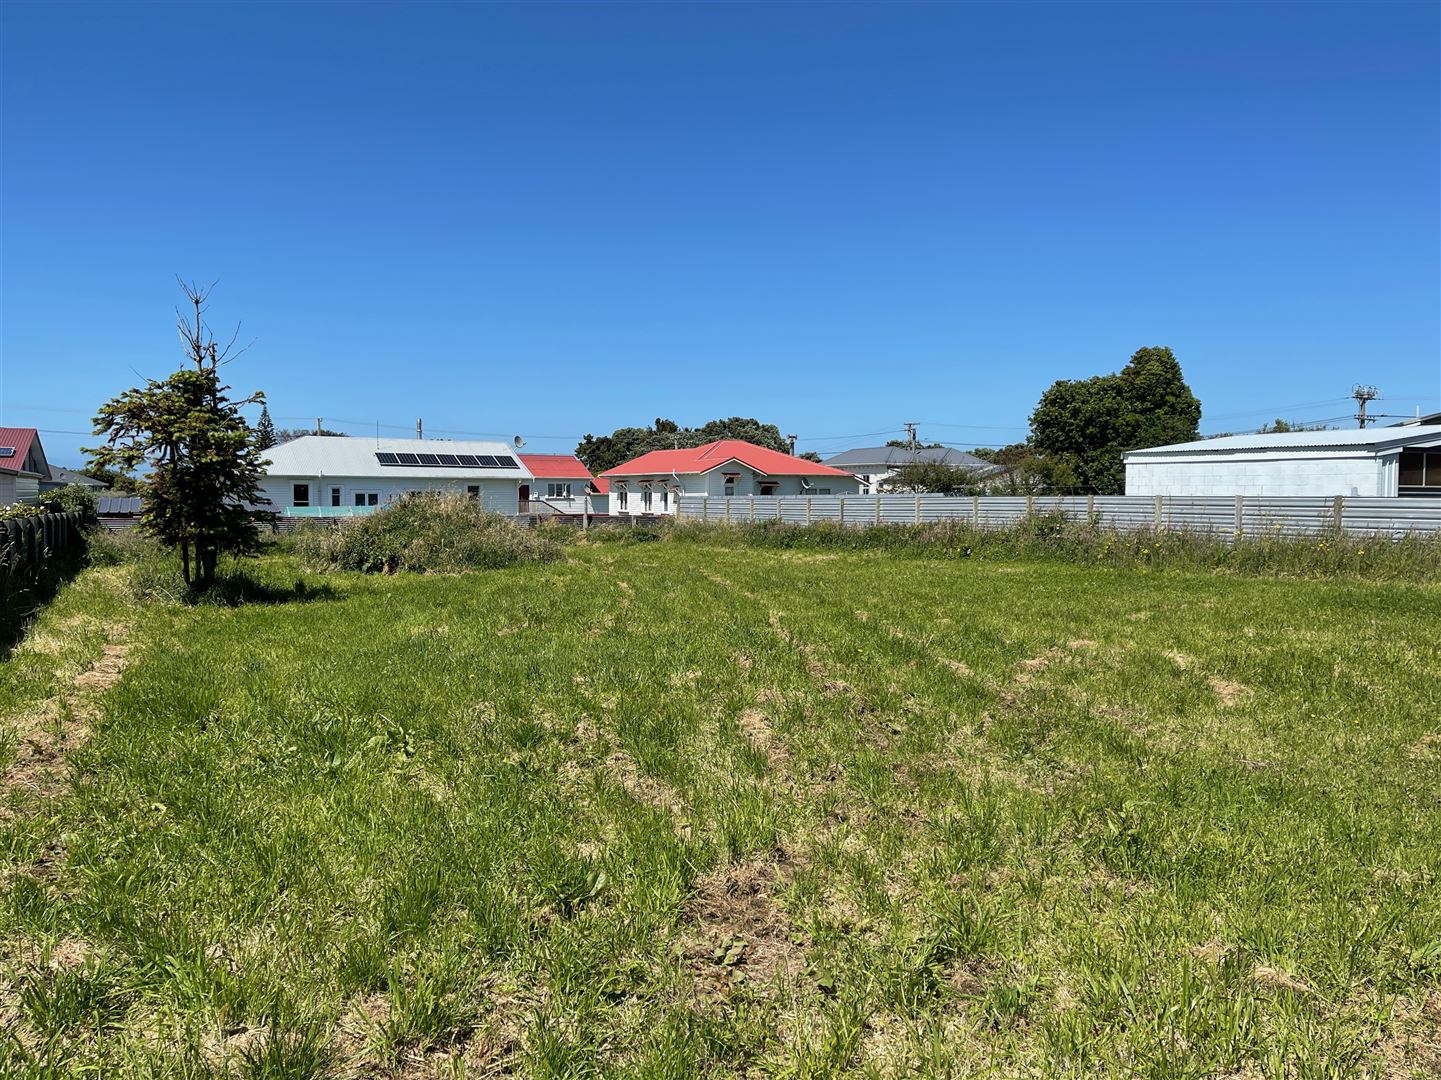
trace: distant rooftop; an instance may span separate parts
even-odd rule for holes
[[[849,450],[826,459],[824,463],[829,466],[849,470],[870,466],[894,468],[914,463],[941,464],[959,468],[975,468],[990,465],[980,457],[947,447],[931,448],[921,448],[913,452],[904,447],[881,446]]]

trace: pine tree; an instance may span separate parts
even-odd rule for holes
[[[181,283],[194,309],[194,325],[182,314],[179,327],[191,364],[165,378],[127,391],[102,406],[94,421],[95,435],[107,436],[106,444],[86,451],[97,466],[127,471],[147,470],[139,484],[144,503],[140,526],[167,546],[180,549],[185,584],[205,589],[214,582],[218,558],[222,552],[238,555],[255,554],[261,543],[247,504],[266,502],[260,490],[263,455],[240,409],[264,401],[263,393],[232,401],[229,388],[220,382],[218,369],[230,349],[221,352],[200,319],[208,293]]]
[[[257,449],[265,450],[275,446],[277,441],[276,430],[268,410],[268,406],[263,405],[259,420],[255,429],[255,438]]]

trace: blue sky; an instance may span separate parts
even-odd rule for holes
[[[222,337],[239,321],[251,349],[228,370],[238,390],[264,389],[278,422],[400,435],[422,416],[429,432],[524,434],[535,450],[569,450],[579,435],[668,416],[684,423],[751,414],[801,436],[801,448],[833,453],[920,420],[922,436],[963,446],[1020,440],[1032,405],[1051,381],[1117,370],[1140,345],[1172,345],[1205,409],[1202,431],[1246,430],[1278,415],[1303,421],[1345,415],[1353,382],[1379,385],[1388,413],[1441,408],[1441,13],[1437,4],[1018,5],[85,5],[9,3],[3,9],[3,422],[39,426],[53,460],[74,463],[97,403],[177,364],[175,275],[218,283],[210,319]]]

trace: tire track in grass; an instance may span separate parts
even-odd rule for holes
[[[6,771],[2,782],[4,793],[19,792],[36,799],[50,799],[62,790],[69,778],[66,754],[84,743],[89,737],[91,726],[99,717],[98,698],[119,679],[126,665],[130,648],[128,641],[129,628],[118,623],[108,629],[109,640],[102,647],[101,654],[89,667],[74,678],[65,690],[45,703],[38,715],[30,716],[19,732],[19,744],[15,760]]]

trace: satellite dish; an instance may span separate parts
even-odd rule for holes
[[[516,435],[513,439],[513,445],[517,450],[521,448],[525,445],[525,440],[520,435]]]

